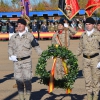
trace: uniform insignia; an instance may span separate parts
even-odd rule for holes
[[[27,35],[23,35],[23,38],[28,39]]]

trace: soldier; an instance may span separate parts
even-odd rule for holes
[[[70,27],[64,28],[64,23],[60,22],[58,24],[58,31],[53,35],[52,39],[51,43],[52,41],[52,44],[56,45],[57,44],[61,46],[66,46],[64,47],[68,48],[70,44],[70,40],[69,42],[70,39],[69,36],[71,35],[69,34],[74,34],[77,32],[72,28]],[[62,64],[62,60],[59,58],[57,58],[57,64],[56,62],[57,70],[57,75],[59,78],[63,78],[62,77],[64,73],[63,72]]]
[[[83,31],[84,29],[84,25],[82,21],[80,20],[79,19],[78,27],[78,31]]]
[[[58,26],[58,22],[56,21],[54,25],[55,31],[56,33]]]
[[[49,32],[55,32],[55,28],[53,22],[50,23]]]
[[[8,44],[8,48],[9,60],[13,61],[14,65],[14,75],[17,85],[19,97],[19,100],[30,100],[31,91],[32,87],[31,83],[32,73],[32,62],[31,57],[32,51],[32,47],[34,47],[34,48],[38,54],[39,55],[41,55],[42,51],[41,48],[40,48],[38,43],[33,35],[33,34],[30,33],[25,30],[25,27],[27,24],[25,20],[21,18],[22,19],[18,19],[18,32],[11,37]],[[26,94],[26,99],[24,96],[24,86],[25,84]]]
[[[99,59],[99,51],[100,53],[99,47],[100,37],[100,33],[94,28],[95,24],[95,20],[92,18],[90,17],[86,19],[85,26],[86,30],[85,31],[82,35],[80,39],[79,45],[76,55],[79,56],[82,52],[83,54],[83,74],[85,78],[85,83],[87,95],[87,100],[98,100],[99,86],[100,69],[97,68],[97,64],[98,64],[100,60]],[[92,92],[95,95],[93,96],[92,97]]]
[[[32,32],[37,32],[38,30],[38,29],[37,25],[35,21],[33,21],[32,26]]]
[[[42,26],[41,24],[40,32],[48,32],[48,28],[46,24],[46,22],[43,22]]]

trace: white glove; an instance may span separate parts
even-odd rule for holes
[[[12,55],[13,56],[9,57],[9,60],[16,61],[18,61],[16,56]]]
[[[97,65],[97,68],[100,68],[100,61]]]

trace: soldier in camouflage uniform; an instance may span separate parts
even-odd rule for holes
[[[76,32],[74,29],[69,26],[68,28],[64,28],[64,23],[60,22],[58,24],[58,31],[53,35],[52,39],[51,43],[52,41],[52,44],[56,45],[57,44],[65,47],[68,48],[70,44],[70,36],[71,34],[75,34]],[[57,58],[56,66],[57,68],[56,67],[57,71],[56,69],[57,73],[57,77],[59,78],[62,78],[64,73],[63,74],[62,60],[59,58]]]
[[[54,26],[55,30],[56,33],[58,26],[58,22],[55,22]]]
[[[49,32],[55,32],[55,28],[53,22],[50,23]]]
[[[8,44],[8,48],[9,60],[12,60],[14,64],[14,75],[17,85],[19,96],[19,100],[29,100],[30,98],[32,86],[31,84],[32,74],[32,62],[31,58],[32,52],[32,47],[34,47],[34,48],[38,54],[39,55],[41,55],[42,51],[41,48],[40,48],[38,43],[33,35],[34,34],[28,33],[30,32],[25,31],[26,22],[25,20],[21,18],[22,19],[18,19],[18,28],[19,32],[15,33],[10,39]],[[24,98],[24,84],[25,86],[26,94]]]
[[[94,27],[95,26],[95,22],[93,18],[89,17],[88,19],[87,17],[85,24],[86,30],[82,35],[80,39],[79,45],[76,55],[79,56],[82,52],[83,54],[83,74],[85,78],[85,83],[87,95],[87,100],[98,100],[99,86],[100,68],[99,70],[97,67],[97,66],[100,60],[99,55],[100,50],[99,50],[100,34]],[[94,96],[92,94],[93,92]]]

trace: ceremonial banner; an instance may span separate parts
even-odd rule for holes
[[[80,8],[78,4],[77,0],[59,0],[58,7],[58,9],[62,11],[66,17],[70,20],[79,12]]]
[[[100,0],[88,0],[88,2],[86,6],[86,10],[87,9],[94,6],[100,5]]]
[[[27,23],[28,26],[30,22],[29,13],[30,8],[31,8],[29,0],[21,0],[21,17],[25,19]]]
[[[26,15],[29,16],[29,0],[21,0],[21,13],[22,15]]]
[[[100,8],[100,6],[92,6],[94,7],[89,7],[91,8],[86,9],[86,14],[87,12],[88,17],[91,17],[94,12],[99,8]]]
[[[89,0],[86,6],[86,12],[88,16],[88,17],[92,16],[93,13],[99,8],[100,8],[100,0]]]

